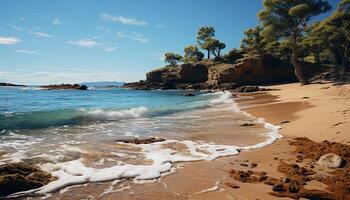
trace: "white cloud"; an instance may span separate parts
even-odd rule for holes
[[[101,71],[85,70],[72,70],[60,68],[60,70],[50,70],[49,71],[50,67],[44,67],[48,70],[42,71],[31,72],[19,71],[8,71],[0,72],[0,82],[8,82],[20,84],[50,84],[73,83],[80,83],[94,81],[120,81],[124,82],[137,81],[145,78],[143,73],[130,73],[110,71],[105,70]]]
[[[117,16],[105,13],[101,13],[103,14],[100,14],[100,18],[102,18],[102,19],[118,23],[129,25],[148,25],[148,23],[144,21],[132,18],[128,18],[123,16]]]
[[[113,47],[106,47],[103,49],[107,52],[110,52],[115,50],[119,48],[116,46]]]
[[[52,20],[52,25],[59,25],[64,23],[61,21],[56,17],[57,18],[54,18],[53,22]]]
[[[27,17],[20,17],[19,20],[24,21],[28,20],[25,18]]]
[[[52,36],[46,33],[38,32],[34,32],[34,36],[35,35],[39,37],[42,37],[51,38]]]
[[[14,51],[17,53],[20,53],[33,55],[44,56],[50,56],[47,54],[41,53],[34,50],[27,50],[23,49],[19,49]]]
[[[86,47],[94,47],[99,45],[100,44],[95,41],[91,39],[81,39],[83,40],[73,41],[67,41],[68,44],[77,45],[77,46]]]
[[[140,34],[136,33],[127,34],[123,32],[118,32],[117,35],[118,37],[123,38],[129,38],[136,41],[143,43],[145,43],[149,41],[149,39]]]
[[[18,38],[14,37],[4,37],[0,36],[0,44],[9,45],[17,44],[18,43],[22,41]]]

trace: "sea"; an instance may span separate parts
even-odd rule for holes
[[[47,185],[37,189],[18,193],[12,196],[17,196],[31,193],[40,194],[45,194],[60,190],[68,186],[103,181],[122,181],[126,179],[138,181],[143,180],[154,180],[170,173],[176,173],[174,163],[207,160],[214,160],[220,157],[236,155],[240,152],[262,147],[270,144],[281,136],[278,132],[279,127],[271,124],[262,119],[252,116],[245,112],[235,103],[236,99],[249,97],[232,96],[229,91],[191,91],[196,96],[185,96],[190,91],[174,90],[163,91],[159,90],[146,91],[125,89],[117,87],[90,86],[87,91],[73,90],[45,90],[35,86],[21,87],[0,87],[0,164],[15,162],[29,162],[52,174],[56,179]],[[120,140],[149,138],[151,137],[164,138],[164,141],[146,144],[124,143]],[[255,126],[241,126],[245,123],[253,123]]]

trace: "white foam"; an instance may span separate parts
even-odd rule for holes
[[[161,142],[149,144],[128,144],[142,149],[144,155],[144,159],[154,161],[149,165],[135,165],[122,162],[117,162],[118,164],[114,166],[106,168],[96,168],[85,166],[82,159],[59,163],[48,163],[41,165],[42,169],[50,173],[58,179],[38,189],[24,192],[17,193],[10,196],[16,196],[30,193],[41,194],[49,193],[72,185],[83,184],[91,182],[110,181],[115,180],[119,181],[125,179],[134,179],[134,181],[144,181],[157,179],[175,170],[174,163],[189,161],[213,160],[219,157],[236,155],[242,150],[250,150],[263,147],[272,143],[282,136],[278,133],[279,127],[266,122],[261,118],[255,118],[258,123],[263,123],[268,132],[262,133],[267,139],[263,142],[254,145],[242,147],[225,145],[219,145],[211,143],[197,142],[187,140],[183,141],[172,140],[168,140]],[[116,113],[107,113],[104,111],[94,111],[93,115],[106,118],[118,118],[127,116],[132,117],[139,117],[142,113],[148,110],[145,108],[125,111],[111,111]],[[219,98],[211,103],[218,104],[228,102],[234,103],[231,97],[231,93],[227,92],[222,92]],[[165,145],[170,146],[175,143],[180,143],[185,146],[188,153],[184,154],[180,152],[165,147]],[[216,190],[218,188],[217,183],[213,188],[209,188],[208,191]],[[238,107],[234,104],[235,111],[239,111]],[[241,111],[242,113],[252,117],[252,116],[245,112]],[[116,192],[113,188],[107,192]],[[71,150],[82,151],[78,149],[69,149]],[[201,193],[207,191],[199,191]]]
[[[137,108],[133,108],[124,110],[114,110],[116,111],[98,109],[89,111],[85,110],[81,110],[86,112],[85,114],[89,117],[99,120],[106,120],[104,121],[111,120],[118,120],[127,119],[138,118],[140,117],[148,111],[149,110],[145,107],[135,107]]]
[[[223,91],[225,92],[218,92],[213,94],[217,94],[215,95],[219,94],[219,97],[216,99],[210,101],[211,103],[215,105],[216,104],[229,103],[233,102],[232,97],[232,96],[231,92],[227,91]]]
[[[193,194],[196,195],[209,192],[215,191],[219,189],[220,181],[217,181],[213,187],[202,190],[198,192],[197,192]]]

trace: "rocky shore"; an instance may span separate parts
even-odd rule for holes
[[[45,185],[55,179],[51,175],[41,170],[36,166],[28,163],[22,162],[17,163],[12,163],[0,165],[0,198],[17,192],[29,190],[34,189],[41,187]]]
[[[85,85],[73,84],[60,84],[58,85],[49,85],[39,86],[42,88],[50,90],[86,90],[89,88]]]
[[[26,87],[26,85],[22,85],[18,84],[8,83],[0,82],[0,86],[15,87]]]
[[[210,89],[231,90],[246,85],[258,85],[284,83],[293,82],[297,81],[294,73],[294,69],[292,65],[270,55],[266,55],[263,57],[249,57],[243,58],[232,64],[211,60],[182,64],[178,66],[168,66],[148,72],[146,75],[146,80],[142,81],[125,84],[123,87],[142,90],[163,89],[161,90],[174,89]],[[320,70],[320,68],[310,63],[304,63],[304,74],[309,78]]]

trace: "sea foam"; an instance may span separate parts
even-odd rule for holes
[[[120,162],[119,164],[105,168],[95,168],[83,165],[83,158],[71,161],[58,163],[46,163],[40,166],[42,169],[50,173],[58,179],[40,188],[11,195],[13,197],[24,195],[31,193],[38,194],[47,194],[69,186],[94,182],[130,179],[137,181],[158,179],[159,178],[175,169],[174,163],[182,162],[206,160],[213,160],[219,157],[236,155],[243,150],[250,150],[263,147],[272,143],[277,139],[282,137],[277,131],[281,128],[267,122],[262,118],[255,118],[257,123],[263,124],[268,131],[261,134],[267,137],[265,141],[254,145],[246,146],[221,145],[197,141],[184,140],[186,141],[170,140],[148,144],[127,144],[139,148],[140,148],[146,160],[151,160],[153,164],[147,165],[137,165]],[[106,112],[101,110],[90,111],[86,112],[91,116],[101,119],[118,119],[127,117],[132,118],[137,118],[147,111],[145,107],[135,109],[131,109],[127,111],[110,111]],[[248,113],[241,111],[233,101],[230,92],[220,92],[213,95],[218,95],[217,99],[211,101],[212,104],[224,104],[229,103],[235,105],[233,111],[240,112],[253,118]],[[185,147],[187,154],[165,147],[176,143],[180,143]],[[83,151],[78,149],[76,151]]]

